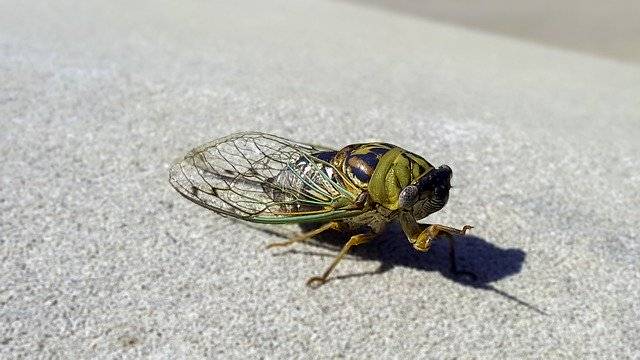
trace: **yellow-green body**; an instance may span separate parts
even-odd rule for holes
[[[324,224],[315,230],[273,246],[282,246],[305,240],[327,229],[348,229],[359,232],[347,242],[336,259],[322,276],[310,279],[308,283],[323,283],[337,263],[351,247],[368,241],[382,231],[391,222],[398,220],[409,240],[418,251],[426,251],[434,238],[440,234],[464,234],[470,225],[460,230],[441,225],[423,225],[416,221],[442,208],[448,200],[452,171],[446,164],[436,168],[422,157],[394,145],[383,143],[369,143],[348,145],[337,151],[320,146],[301,143],[276,136],[257,132],[236,133],[197,147],[170,168],[170,183],[181,195],[196,203],[217,213],[252,222],[274,224],[311,222]]]
[[[408,207],[400,202],[402,191],[411,185],[417,185],[424,176],[434,170],[433,166],[423,158],[402,148],[386,143],[367,143],[349,145],[338,151],[329,151],[316,154],[320,159],[325,160],[341,173],[341,177],[337,179],[353,197],[353,206],[360,208],[362,213],[339,220],[342,223],[352,229],[365,226],[369,227],[373,232],[379,233],[389,223],[399,218],[401,222],[409,222],[413,219],[420,219],[437,210],[446,204],[446,196],[440,206],[428,202],[428,189],[422,194],[415,194],[419,198]],[[448,193],[448,186],[449,177],[444,184]]]
[[[432,169],[432,165],[422,158],[416,155],[410,153],[398,147],[394,147],[382,156],[377,166],[374,171],[368,187],[369,194],[373,201],[391,210],[398,210],[398,198],[401,191],[410,184]]]

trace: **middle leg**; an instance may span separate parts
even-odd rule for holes
[[[334,230],[340,230],[340,225],[337,221],[333,221],[319,227],[319,228],[303,233],[293,237],[286,241],[282,242],[277,242],[267,245],[267,249],[278,247],[283,247],[288,246],[295,243],[305,241],[327,230],[333,229]]]

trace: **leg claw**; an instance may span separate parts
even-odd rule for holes
[[[312,277],[307,280],[306,285],[311,288],[316,289],[318,288],[327,282],[326,278],[320,277]]]

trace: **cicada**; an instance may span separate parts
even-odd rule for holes
[[[170,168],[170,184],[183,196],[195,203],[222,215],[251,222],[268,224],[317,223],[319,227],[285,241],[272,244],[268,247],[281,247],[304,241],[330,229],[346,232],[353,234],[322,275],[311,277],[306,284],[314,288],[326,282],[331,272],[352,247],[370,241],[383,231],[390,223],[399,222],[409,241],[417,251],[426,252],[436,237],[442,234],[449,236],[453,252],[452,235],[463,235],[472,226],[466,225],[461,229],[436,224],[427,225],[416,222],[445,207],[448,200],[452,170],[447,164],[436,168],[422,157],[392,144],[375,142],[348,145],[339,150],[294,141],[273,135],[257,132],[241,132],[218,139],[197,147]]]

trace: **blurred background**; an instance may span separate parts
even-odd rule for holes
[[[354,3],[365,4],[403,13],[483,31],[496,33],[597,55],[630,62],[640,62],[640,1],[628,0],[615,0],[607,1],[589,0],[535,1],[485,0],[479,1],[457,0],[347,0]]]

